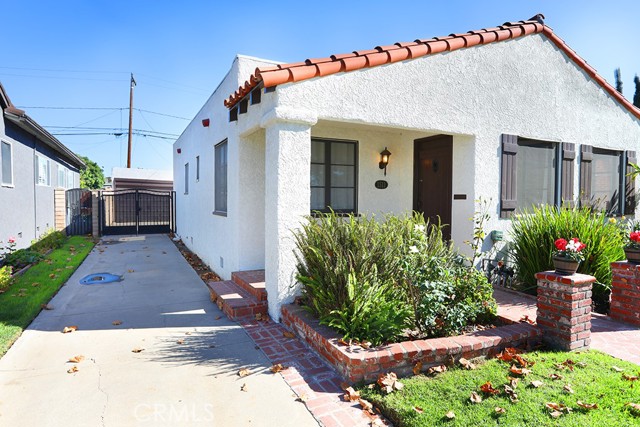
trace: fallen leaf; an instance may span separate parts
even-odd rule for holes
[[[62,333],[70,333],[76,331],[78,328],[78,326],[74,325],[70,326],[67,326],[63,328]]]
[[[240,389],[241,391],[246,392],[248,391],[246,383],[243,383]]]
[[[482,397],[479,395],[474,391],[475,392],[471,392],[470,399],[471,402],[475,404],[483,402],[482,401]]]
[[[371,346],[372,345],[371,342],[367,341],[364,341],[359,343],[361,347],[365,349],[369,349]]]
[[[415,375],[419,375],[422,369],[423,363],[422,361],[419,361],[414,365],[413,370],[413,374]]]
[[[555,380],[560,380],[564,377],[561,375],[557,374],[553,373],[555,374],[550,374],[549,377],[550,379]]]
[[[350,345],[350,342],[347,342],[344,338],[340,338],[338,341],[338,343],[339,345],[348,346]]]
[[[122,321],[120,320],[116,320],[112,322],[112,325],[117,326],[118,326],[122,324]]]
[[[42,304],[41,307],[42,309],[47,310],[52,310],[54,309],[53,306],[52,306],[48,304]]]
[[[528,315],[525,315],[521,317],[520,322],[523,322],[528,323],[532,325],[535,325],[537,321],[530,319]]]
[[[494,410],[495,413],[499,415],[501,415],[505,413],[506,411],[504,408],[500,407],[495,407]]]
[[[223,317],[221,316],[217,316],[213,319],[215,320],[219,320]]]
[[[545,407],[551,411],[559,412],[561,416],[562,413],[567,413],[571,412],[571,408],[570,408],[563,404],[559,404],[551,402],[547,402],[546,404],[545,402]],[[554,416],[555,419],[558,416]]]
[[[455,414],[452,410],[448,411],[445,415],[446,418],[451,420],[455,418]]]
[[[517,387],[519,383],[519,378],[514,378],[509,376],[508,378],[510,387],[514,389],[514,391]]]
[[[366,400],[362,398],[358,398],[358,403],[362,406],[363,410],[369,413],[373,414],[373,404]]]
[[[40,286],[40,283],[36,282],[31,284],[32,287],[36,287]]]
[[[416,406],[413,407],[413,408],[415,412],[419,413],[420,414],[424,413],[424,409],[420,407]]]
[[[531,370],[524,368],[519,368],[515,366],[517,365],[512,365],[510,369],[510,372],[516,375],[520,375],[525,376],[531,373]]]
[[[132,269],[128,269],[128,271],[127,269],[128,273],[132,273],[135,271]]]
[[[518,401],[518,395],[516,394],[514,389],[508,385],[505,385],[504,388],[505,389],[505,393],[509,398],[512,403],[514,403]]]
[[[434,375],[437,373],[442,373],[447,371],[447,367],[444,365],[439,365],[437,366],[431,367],[427,369],[426,373],[430,375]]]
[[[133,351],[131,352],[135,353],[139,353],[145,350],[144,349],[144,348],[137,347],[131,350]]]
[[[297,401],[303,402],[303,403],[307,401],[308,399],[308,398],[307,394],[303,393],[304,394],[299,395],[296,400]]]
[[[85,359],[86,358],[82,355],[76,355],[68,360],[68,362],[73,363],[79,363]]]
[[[577,401],[576,404],[580,407],[589,410],[594,409],[598,409],[598,404],[596,403],[588,404],[590,403],[584,403],[580,401]]]
[[[52,279],[53,279],[57,276],[53,273],[51,273],[50,275],[49,273],[49,278]]]
[[[352,387],[348,387],[345,391],[344,397],[345,401],[358,401],[360,398],[360,393],[357,391]]]
[[[557,418],[561,416],[562,414],[562,412],[554,410],[550,412],[550,416],[553,418]]]
[[[577,366],[581,368],[585,368],[587,365],[587,363],[583,362],[579,362],[575,364],[577,365],[575,366]]]
[[[390,373],[384,374],[382,373],[378,375],[377,383],[383,391],[384,391],[388,394],[396,390],[401,390],[404,385],[398,381],[396,373],[391,372]]]
[[[624,375],[623,373],[622,378],[628,381],[636,381],[640,378],[637,376],[633,376],[625,374]]]
[[[246,368],[245,368],[238,370],[238,374],[240,377],[244,377],[249,375],[250,374],[250,370]]]
[[[345,391],[349,388],[351,387],[348,383],[344,382],[343,381],[340,385],[341,389],[344,391]],[[372,385],[371,383],[370,386]]]
[[[193,334],[189,331],[185,332],[185,335],[189,335]]]
[[[495,389],[492,385],[490,381],[487,381],[487,382],[480,386],[480,390],[484,393],[489,394],[499,394],[500,392],[499,390]]]
[[[626,404],[625,405],[625,406],[629,406],[632,413],[637,416],[640,415],[640,404],[636,403],[632,403],[630,402]]]
[[[476,365],[471,362],[465,358],[460,358],[459,362],[461,366],[468,370],[472,370],[476,369]]]
[[[612,365],[612,370],[613,370],[617,372],[623,372],[623,369],[620,368],[614,365],[613,367]]]
[[[68,370],[67,369],[67,373],[75,373],[79,371],[80,370],[76,367],[78,366],[74,366]]]
[[[184,339],[180,339],[176,341],[177,344],[182,345],[186,342],[185,341]]]
[[[543,385],[543,381],[537,380],[533,381],[531,381],[530,385],[534,388],[538,388]]]
[[[518,355],[519,351],[515,348],[506,348],[495,357],[499,359],[506,362],[510,362],[517,353]]]
[[[263,316],[262,313],[258,313],[256,314],[255,315],[255,320],[259,321],[263,320]]]
[[[283,333],[283,337],[291,339],[295,338],[295,334],[289,331],[284,331]]]
[[[575,393],[570,384],[567,384],[563,386],[563,390],[568,393],[571,394]]]
[[[270,369],[273,373],[277,373],[282,371],[283,370],[287,368],[281,364],[274,364]]]

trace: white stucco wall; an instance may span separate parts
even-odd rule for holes
[[[284,293],[270,309],[272,316],[278,313],[277,305],[291,296],[291,275],[285,278],[287,269],[292,270],[291,257],[268,252],[278,249],[272,241],[284,235],[281,222],[296,222],[277,203],[289,203],[288,198],[271,185],[279,183],[295,193],[294,216],[302,215],[300,194],[308,195],[308,179],[301,179],[296,157],[308,163],[307,131],[282,125],[281,132],[261,126],[264,118],[274,116],[275,107],[295,118],[296,112],[317,118],[318,124],[311,125],[310,136],[358,140],[359,144],[358,209],[363,213],[402,213],[412,209],[413,179],[413,140],[439,134],[453,135],[453,194],[466,194],[466,200],[452,200],[452,237],[459,247],[471,236],[475,199],[491,199],[490,220],[486,229],[508,230],[511,221],[499,219],[500,177],[500,135],[506,133],[539,140],[576,143],[611,149],[640,151],[640,121],[623,108],[544,36],[539,34],[503,42],[454,51],[397,63],[278,86],[276,92],[263,95],[261,104],[249,106],[248,113],[240,115],[238,122],[228,123],[228,112],[222,103],[261,61],[242,57],[235,61],[227,77],[174,145],[174,175],[177,194],[178,232],[185,242],[225,279],[236,269],[261,268],[265,261],[279,271],[267,272],[267,281],[280,281],[269,288]],[[213,216],[213,146],[225,138],[229,139],[229,209],[227,217]],[[387,176],[389,189],[375,190],[373,183],[384,176],[378,166],[379,152],[386,146],[392,153]],[[189,196],[183,196],[183,169],[185,161],[190,161],[192,178]],[[200,183],[194,183],[196,154],[201,156]],[[579,163],[576,159],[574,194],[578,194]],[[211,127],[202,128],[202,118],[211,118]],[[281,200],[274,205],[268,194]],[[290,243],[279,250],[291,251]],[[225,257],[224,267],[220,266],[219,257]],[[295,185],[284,179],[290,174]],[[289,154],[278,151],[288,146]]]

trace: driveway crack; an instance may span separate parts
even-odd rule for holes
[[[97,388],[105,397],[105,401],[101,415],[101,423],[102,427],[105,427],[105,418],[107,407],[109,403],[109,396],[107,392],[102,388],[102,374],[100,366],[96,361],[96,360],[92,358],[91,360],[96,366],[98,370],[98,383]]]

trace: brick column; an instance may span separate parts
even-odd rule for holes
[[[551,347],[567,351],[582,350],[590,348],[591,322],[591,305],[592,285],[596,279],[592,276],[581,274],[576,274],[569,276],[558,275],[553,271],[536,273],[537,285],[537,324],[543,332],[543,340]]]
[[[612,282],[610,312],[610,318],[634,325],[640,325],[640,265],[630,263],[626,261],[621,262],[615,262],[611,264],[612,272]]]

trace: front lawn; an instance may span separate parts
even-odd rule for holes
[[[92,239],[84,236],[72,236],[66,240],[62,247],[54,250],[41,261],[26,271],[23,275],[16,277],[10,288],[0,295],[0,357],[4,354],[42,309],[42,305],[48,303],[52,297],[69,278],[90,252],[94,245]]]
[[[598,426],[640,426],[640,412],[633,412],[628,403],[640,403],[640,382],[636,380],[640,373],[640,366],[620,360],[596,351],[570,353],[541,351],[520,355],[535,365],[527,367],[532,372],[525,376],[509,373],[513,363],[494,359],[482,363],[474,370],[454,368],[433,378],[421,375],[401,380],[405,387],[388,395],[381,392],[379,387],[371,388],[365,386],[360,389],[361,395],[381,410],[397,427],[442,426],[573,426],[577,427]],[[520,378],[516,387],[517,402],[511,401],[504,387],[510,383],[508,376]],[[552,414],[546,403],[564,404],[572,411]],[[499,393],[494,395],[483,393],[480,388],[488,380]],[[473,403],[469,400],[473,391],[483,399],[480,403]],[[596,409],[585,409],[578,406],[578,401],[584,404],[598,404]],[[531,385],[531,381],[543,381],[537,389]],[[496,413],[496,407],[505,409],[503,414]],[[560,375],[561,379],[552,379],[553,374]],[[455,418],[445,416],[450,410]]]

